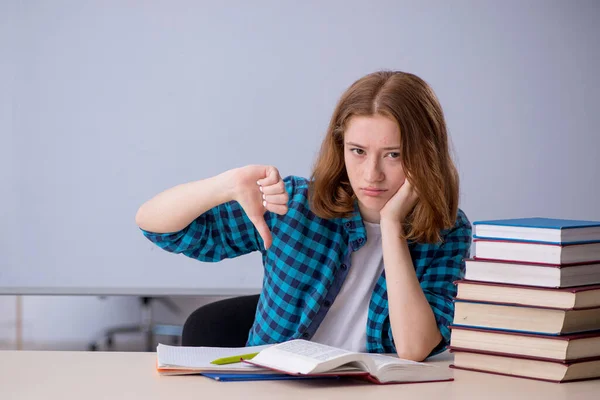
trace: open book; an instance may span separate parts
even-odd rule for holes
[[[404,383],[446,381],[453,379],[453,373],[451,369],[430,364],[400,359],[396,357],[377,354],[352,352],[300,339],[296,339],[269,347],[263,350],[251,360],[243,360],[246,363],[293,375],[316,376],[314,375],[362,376],[376,383]]]
[[[241,374],[272,374],[272,371],[240,362],[223,365],[216,365],[211,363],[214,359],[225,357],[258,352],[268,348],[270,345],[234,348],[198,347],[190,347],[172,346],[160,344],[157,347],[157,370],[160,375],[183,375],[209,373],[218,373],[223,372]]]

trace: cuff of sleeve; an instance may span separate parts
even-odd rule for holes
[[[158,246],[164,249],[168,245],[173,242],[179,239],[185,233],[182,231],[166,233],[158,233],[149,231],[139,228],[145,237]]]

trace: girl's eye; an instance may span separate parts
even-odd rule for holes
[[[397,152],[393,152],[388,154],[389,157],[395,159],[400,157],[400,154]]]
[[[362,155],[365,154],[364,150],[358,148],[354,148],[350,150],[352,151],[350,152],[353,152],[358,155]]]

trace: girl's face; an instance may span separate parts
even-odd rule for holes
[[[373,116],[354,116],[349,120],[344,136],[344,153],[345,165],[352,189],[357,196],[361,217],[368,222],[379,223],[380,219],[380,211],[391,197],[398,191],[405,181],[405,175],[400,157],[400,130],[395,120],[381,115]]]

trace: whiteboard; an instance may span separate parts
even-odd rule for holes
[[[247,164],[274,164],[285,175],[308,176],[338,97],[354,80],[377,69],[397,69],[416,73],[432,85],[444,107],[461,181],[461,206],[471,220],[536,215],[599,220],[598,198],[599,98],[600,91],[597,8],[588,3],[545,2],[544,13],[520,7],[518,2],[480,2],[477,10],[467,3],[380,1],[367,10],[365,1],[327,2],[230,1],[221,3],[188,1],[78,1],[22,2],[11,0],[2,4],[2,54],[7,55],[1,69],[0,119],[3,193],[0,200],[2,222],[0,283],[4,286],[111,287],[219,287],[260,288],[263,271],[259,252],[213,265],[164,252],[144,238],[133,221],[139,205],[164,189]]]

